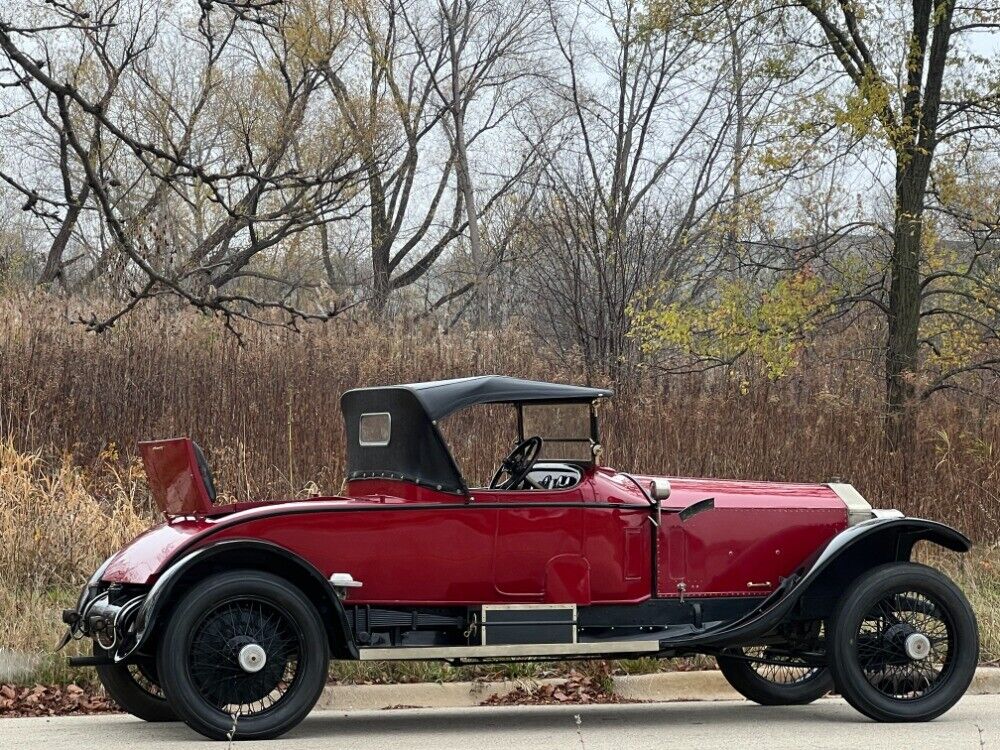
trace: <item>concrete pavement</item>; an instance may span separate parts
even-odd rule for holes
[[[248,743],[242,747],[258,749],[272,747],[284,750],[330,750],[336,747],[370,750],[633,750],[674,748],[787,749],[824,748],[878,750],[920,749],[975,750],[1000,747],[1000,696],[968,696],[942,718],[926,724],[876,724],[861,716],[839,699],[825,699],[806,707],[763,708],[745,701],[580,706],[394,710],[349,712],[317,711],[283,739],[270,743]],[[139,748],[202,749],[214,746],[181,724],[151,725],[126,716],[0,719],[0,747],[4,750],[135,750]]]

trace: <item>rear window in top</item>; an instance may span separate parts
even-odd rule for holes
[[[359,442],[361,446],[385,446],[389,444],[391,433],[391,418],[388,412],[366,413],[361,414],[359,428]]]

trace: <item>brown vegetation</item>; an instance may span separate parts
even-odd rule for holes
[[[73,683],[64,687],[36,685],[29,687],[6,684],[0,685],[0,717],[87,715],[119,711],[117,707],[103,692],[96,693],[88,691]]]
[[[281,328],[251,328],[240,342],[211,320],[194,314],[140,312],[100,337],[66,325],[60,314],[42,301],[22,300],[0,312],[11,324],[0,330],[0,429],[20,450],[41,451],[60,461],[65,454],[99,475],[116,459],[127,470],[138,439],[190,434],[203,445],[226,492],[235,497],[298,493],[313,482],[321,492],[337,493],[343,478],[343,428],[339,408],[339,394],[352,387],[489,373],[579,382],[578,363],[547,358],[534,340],[517,329],[439,333],[431,327],[338,320],[297,333]],[[926,404],[917,446],[906,462],[886,450],[878,430],[882,417],[882,381],[865,365],[816,353],[789,376],[775,382],[749,373],[711,378],[703,375],[637,380],[606,407],[602,419],[607,462],[641,472],[796,481],[826,481],[837,476],[853,483],[878,507],[896,507],[910,514],[947,520],[986,544],[1000,540],[1000,419],[985,400],[949,400],[943,393]],[[473,422],[450,425],[462,463],[475,473],[495,462],[497,446],[459,437],[494,433]]]

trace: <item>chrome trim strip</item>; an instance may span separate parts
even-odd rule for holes
[[[879,519],[885,519],[904,518],[905,514],[901,511],[894,509],[873,509],[872,512],[874,518]]]
[[[359,588],[363,586],[363,582],[355,580],[350,573],[342,572],[334,572],[329,579],[330,583],[336,588]]]
[[[485,604],[481,606],[484,611],[540,610],[560,610],[567,609],[572,610],[575,615],[577,604],[529,603],[508,603],[504,604]]]
[[[649,641],[614,641],[603,643],[592,642],[571,644],[527,644],[479,646],[425,647],[367,648],[359,649],[360,660],[404,660],[525,657],[591,655],[656,652],[660,650],[659,640]]]

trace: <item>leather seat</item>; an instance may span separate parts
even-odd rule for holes
[[[199,471],[209,498],[212,503],[215,503],[217,494],[213,475],[201,448],[196,442],[192,441],[193,448],[195,453],[198,465]]]

